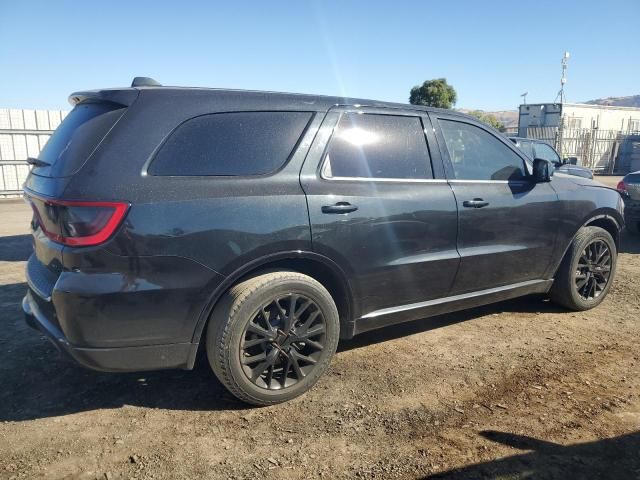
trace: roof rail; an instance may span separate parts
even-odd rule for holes
[[[156,86],[163,86],[158,82],[150,77],[135,77],[132,82],[131,87]]]

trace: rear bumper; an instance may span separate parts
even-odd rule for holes
[[[29,290],[22,303],[26,323],[32,328],[43,334],[66,356],[83,366],[94,370],[114,372],[137,371],[180,368],[185,369],[193,368],[198,345],[190,343],[181,343],[162,345],[109,348],[94,348],[76,347],[69,342],[59,327],[49,320],[39,307],[32,294]]]

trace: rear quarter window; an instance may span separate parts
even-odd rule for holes
[[[274,172],[283,166],[291,154],[312,116],[312,112],[234,112],[213,114],[196,117],[181,124],[169,137],[161,147],[149,166],[148,174],[160,176],[241,176],[262,175]]]

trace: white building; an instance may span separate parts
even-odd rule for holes
[[[579,164],[600,172],[623,174],[640,169],[640,108],[566,103],[547,103],[543,104],[520,104],[519,115],[518,136],[540,139],[555,147],[563,157],[572,157]]]
[[[66,115],[67,111],[59,111],[11,109],[0,109],[0,197],[17,195],[21,192],[22,186],[29,172],[29,167],[26,161],[27,157],[38,157],[40,151],[53,132],[58,126]]]
[[[558,127],[562,124],[563,128],[574,129],[592,129],[607,130],[626,133],[640,132],[640,108],[609,106],[585,104],[567,103],[562,104],[556,103],[546,103],[544,104],[524,104],[519,106],[519,136],[526,136],[526,128],[531,127]]]

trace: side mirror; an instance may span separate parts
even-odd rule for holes
[[[553,171],[550,166],[548,161],[540,158],[535,158],[533,162],[533,179],[535,183],[541,183],[550,182]]]

